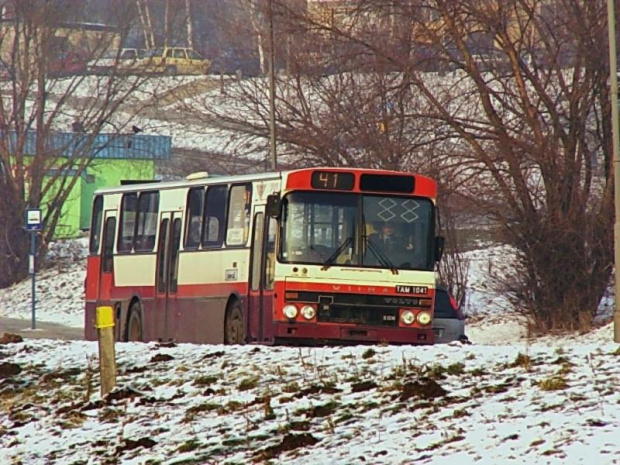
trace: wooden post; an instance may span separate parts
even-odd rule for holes
[[[101,396],[103,397],[109,393],[116,385],[116,368],[114,338],[114,309],[108,306],[96,307],[96,326],[98,333],[100,375],[101,383]]]

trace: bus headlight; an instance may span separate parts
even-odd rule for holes
[[[409,325],[413,324],[415,320],[415,316],[413,312],[409,310],[407,310],[402,312],[401,316],[401,320],[404,324]]]
[[[302,307],[301,311],[301,315],[307,320],[311,320],[315,317],[316,313],[314,308],[310,305],[306,305]]]
[[[423,311],[418,313],[417,318],[418,323],[425,326],[429,324],[431,322],[432,318],[430,313],[425,311]]]
[[[294,305],[288,304],[283,307],[283,312],[286,317],[290,319],[294,319],[298,315],[298,311],[296,307]]]

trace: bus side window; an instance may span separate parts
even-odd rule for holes
[[[116,217],[111,217],[106,220],[104,234],[104,240],[102,256],[102,272],[113,272],[113,263],[114,243],[116,224]]]
[[[200,244],[200,240],[202,232],[202,216],[204,193],[204,188],[193,188],[189,190],[187,199],[186,212],[187,211],[185,229],[185,249],[196,249]]]
[[[253,242],[252,246],[251,269],[251,275],[250,290],[255,291],[259,290],[261,279],[262,262],[263,252],[262,248],[263,244],[264,212],[259,212],[255,214],[254,221],[255,225]]]
[[[139,206],[137,214],[137,224],[135,242],[135,251],[148,252],[152,251],[155,245],[155,241],[157,226],[159,199],[159,192],[142,192],[139,198]]]
[[[219,218],[215,216],[206,216],[205,219],[204,240],[205,246],[215,247],[220,246],[222,243],[220,231],[222,222],[220,222]]]
[[[182,224],[180,219],[175,219],[172,225],[172,244],[170,262],[170,271],[169,286],[170,292],[177,292],[178,288],[178,264],[179,248],[181,236]]]
[[[273,288],[275,274],[276,250],[276,240],[277,222],[275,218],[270,217],[269,219],[267,235],[266,248],[265,252],[266,254],[266,264],[265,289],[272,290]]]
[[[130,252],[133,246],[136,222],[137,202],[137,193],[128,193],[123,195],[121,206],[121,222],[118,234],[118,242],[117,247],[119,252]]]
[[[224,238],[225,220],[228,193],[226,185],[208,187],[204,208],[203,221],[204,225],[203,230],[203,239],[202,244],[206,247],[221,247]]]
[[[237,246],[246,245],[248,240],[249,234],[250,211],[251,203],[251,183],[244,185],[234,185],[231,189],[226,239],[226,246]]]
[[[103,209],[103,197],[99,195],[95,197],[93,204],[93,211],[91,221],[90,233],[89,250],[90,254],[95,255],[99,253],[100,242],[101,238],[102,229]]]

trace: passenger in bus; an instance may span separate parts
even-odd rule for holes
[[[195,216],[191,218],[189,232],[187,242],[187,247],[196,247],[200,244],[201,238],[202,221],[200,216]]]

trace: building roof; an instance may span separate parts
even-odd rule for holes
[[[46,152],[53,156],[78,157],[86,156],[101,159],[162,160],[171,159],[172,141],[171,136],[133,134],[100,134],[93,137],[87,133],[50,133],[47,138],[44,145]],[[26,134],[23,151],[24,155],[34,155],[36,151],[36,134],[33,130]],[[9,136],[8,140],[9,150],[15,150],[17,143],[17,135],[14,131]],[[92,146],[89,146],[92,139]]]

